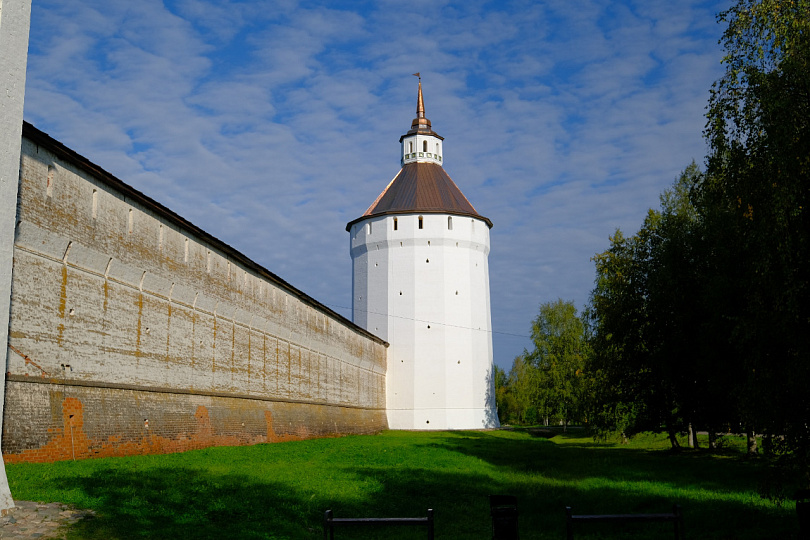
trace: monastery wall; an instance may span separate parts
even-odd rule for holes
[[[386,428],[386,343],[302,293],[268,271],[27,124],[24,128],[14,253],[2,449],[5,462],[36,461],[178,451],[215,445],[247,444],[350,433],[370,433]]]

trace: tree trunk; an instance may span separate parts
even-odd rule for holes
[[[757,454],[757,448],[756,435],[752,427],[748,427],[746,435],[747,435],[747,448],[748,454]]]
[[[680,449],[680,445],[677,440],[677,436],[675,432],[672,428],[668,428],[668,437],[670,441],[672,450],[678,450]]]
[[[694,432],[692,428],[692,424],[690,422],[687,427],[688,439],[688,445],[691,449],[695,447],[695,441]]]

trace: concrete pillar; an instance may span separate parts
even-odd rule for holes
[[[0,357],[2,368],[0,372],[0,435],[2,431],[3,410],[8,349],[8,338],[11,292],[13,251],[19,177],[24,95],[30,21],[31,0],[0,0],[0,79]],[[0,515],[15,507],[7,481],[4,464],[0,454]]]

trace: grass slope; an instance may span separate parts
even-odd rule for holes
[[[98,516],[71,529],[69,538],[96,539],[175,538],[214,539],[322,538],[322,512],[331,507],[336,517],[389,517],[424,516],[428,507],[436,510],[436,538],[490,538],[488,494],[512,494],[518,497],[521,539],[565,538],[564,506],[571,505],[576,513],[666,512],[676,503],[683,506],[687,538],[737,539],[790,538],[798,528],[793,503],[781,508],[758,497],[756,490],[762,464],[731,449],[719,456],[698,452],[671,453],[663,436],[644,436],[628,445],[598,444],[580,434],[561,434],[549,440],[525,431],[453,432],[390,432],[375,435],[313,440],[242,447],[222,447],[177,454],[38,464],[11,464],[6,467],[13,495],[20,500],[59,501],[94,509]],[[580,527],[576,538],[672,538],[671,526],[637,524],[624,528]],[[376,531],[364,537],[356,530],[339,532],[338,538],[416,538],[414,529]]]

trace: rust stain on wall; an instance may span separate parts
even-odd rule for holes
[[[136,345],[134,353],[137,360],[141,357],[142,318],[143,314],[143,293],[139,291],[137,303],[138,311],[136,331]]]
[[[297,440],[301,440],[305,438],[298,434],[294,435],[293,434],[279,435],[275,432],[273,424],[273,416],[271,411],[265,411],[265,419],[267,427],[267,442],[271,443]]]
[[[217,328],[217,320],[216,307],[213,316],[213,329],[212,352],[212,373],[216,372],[215,366],[216,368],[216,350]]]
[[[60,347],[63,341],[65,325],[64,323],[66,307],[67,270],[66,265],[62,265],[61,272],[61,280],[60,297],[58,311],[58,316],[60,321],[57,327],[57,343]]]
[[[108,287],[108,281],[105,276],[105,278],[103,284],[103,311],[106,315],[108,303],[109,290],[108,292],[109,285]]]
[[[166,367],[168,368],[170,364],[170,351],[171,329],[171,323],[172,313],[171,300],[167,304],[167,320],[166,343],[166,353],[165,357],[166,361]]]
[[[43,446],[14,453],[4,453],[3,458],[8,463],[31,462],[48,462],[118,456],[173,453],[215,446],[233,446],[292,441],[321,436],[332,437],[339,434],[328,430],[315,432],[303,423],[287,426],[280,434],[275,427],[273,413],[269,410],[264,410],[265,431],[250,433],[244,428],[245,422],[241,422],[242,432],[238,432],[239,426],[228,426],[230,433],[218,433],[214,426],[207,407],[198,405],[193,415],[194,426],[171,437],[159,434],[161,427],[158,422],[144,419],[142,426],[131,424],[125,433],[111,435],[103,439],[93,438],[87,434],[85,407],[81,400],[72,397],[54,401],[61,417],[60,426],[48,430],[49,440]],[[236,406],[231,413],[249,413],[255,409],[248,406]],[[54,392],[52,397],[57,397],[62,392]]]

